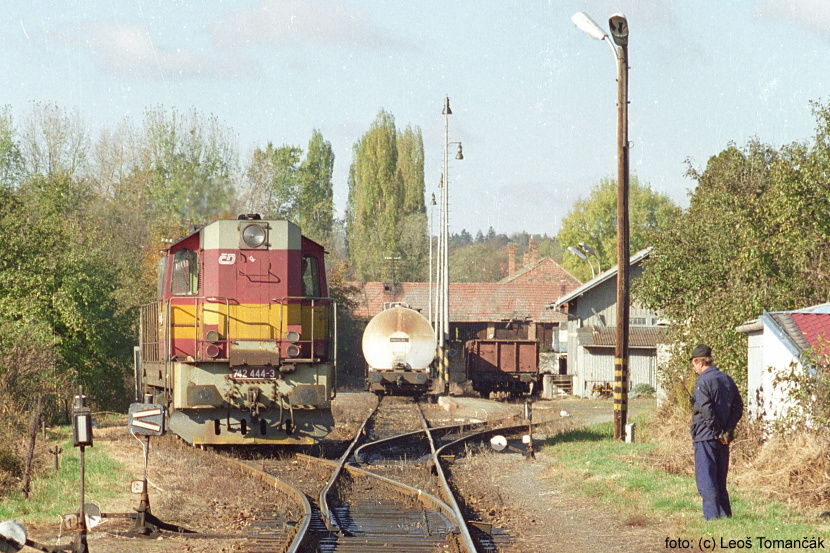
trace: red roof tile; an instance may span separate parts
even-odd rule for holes
[[[579,287],[581,283],[557,263],[548,257],[526,266],[499,283],[450,283],[450,322],[498,322],[508,320],[525,320],[539,322],[566,322],[567,316],[546,307],[549,303]],[[360,290],[354,298],[359,304],[352,313],[359,318],[369,319],[384,309],[384,303],[403,302],[426,315],[429,311],[430,296],[429,283],[421,282],[411,282],[389,285],[379,282],[351,283]],[[435,284],[431,300],[434,306]]]
[[[791,313],[792,319],[797,325],[807,343],[819,353],[825,355],[830,354],[830,314],[826,313]]]
[[[546,307],[553,299],[563,294],[562,285],[528,285],[521,283],[450,283],[450,322],[497,322],[511,319],[541,322],[566,322],[566,316]],[[429,311],[429,283],[416,282],[400,283],[393,287],[377,282],[369,282],[364,284],[354,283],[360,292],[353,298],[360,304],[353,310],[354,316],[369,319],[384,309],[384,304],[391,302],[403,302],[426,315]]]

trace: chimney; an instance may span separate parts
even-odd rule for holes
[[[508,276],[513,275],[516,271],[516,247],[511,244],[508,248]]]
[[[528,246],[530,261],[531,264],[536,264],[539,260],[539,247],[537,242],[535,241],[533,236],[531,235],[529,239],[529,244]]]

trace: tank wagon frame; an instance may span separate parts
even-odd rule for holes
[[[335,303],[327,294],[323,247],[301,235],[299,227],[287,221],[262,220],[257,216],[242,216],[237,220],[221,220],[202,227],[189,236],[169,246],[159,264],[158,301],[141,307],[137,388],[154,396],[154,401],[168,406],[168,429],[193,445],[315,444],[333,429],[331,403],[336,391]]]

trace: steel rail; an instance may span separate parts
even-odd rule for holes
[[[436,453],[440,456],[447,450],[464,443],[478,439],[483,439],[487,437],[501,433],[512,434],[519,432],[526,432],[528,428],[528,424],[520,424],[522,425],[517,425],[498,428],[493,428],[484,430],[467,435],[445,444],[439,448]],[[546,423],[538,423],[539,426]]]
[[[382,398],[375,406],[365,419],[357,431],[355,437],[340,458],[332,475],[321,492],[319,498],[320,511],[327,529],[332,532],[343,532],[336,520],[329,506],[327,497],[343,470],[349,457],[359,442],[366,438],[366,426],[379,409]]]
[[[453,510],[455,519],[458,523],[463,542],[469,553],[477,553],[477,549],[468,528],[463,514],[450,487],[442,466],[428,423],[419,405],[419,412],[424,430],[429,439],[430,447],[437,476],[441,482],[445,498],[444,498]]]
[[[431,506],[440,512],[451,521],[456,520],[455,514],[452,508],[445,502],[441,499],[425,491],[420,489],[372,472],[369,470],[359,467],[352,463],[347,463],[343,468],[352,474],[375,479],[403,494],[414,496],[422,503],[426,506]],[[326,465],[334,468],[339,462],[307,455],[297,452],[296,457],[300,459]]]
[[[223,460],[239,467],[251,474],[252,476],[260,481],[270,485],[293,497],[302,508],[304,512],[302,521],[295,528],[295,532],[290,545],[285,551],[285,553],[297,553],[301,551],[309,534],[308,530],[312,519],[312,508],[308,499],[304,493],[295,487],[264,471],[239,460],[226,457],[222,457]]]
[[[354,456],[358,463],[363,464],[369,464],[366,457],[368,451],[377,447],[387,447],[391,444],[397,441],[405,442],[417,436],[424,435],[425,431],[423,429],[372,441],[364,444],[355,449]],[[507,419],[501,419],[493,421],[487,421],[471,423],[463,423],[455,425],[448,425],[429,429],[433,435],[438,434],[442,436],[455,431],[462,431],[480,426],[490,426],[503,424]]]

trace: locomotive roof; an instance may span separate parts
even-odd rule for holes
[[[263,224],[268,226],[270,248],[280,250],[301,250],[304,240],[320,246],[315,242],[302,236],[300,227],[290,221],[274,219],[220,219],[205,225],[195,226],[191,233],[170,245],[167,250],[172,250],[182,243],[192,239],[195,235],[199,235],[200,249],[239,249],[238,231],[245,226],[252,224]]]

